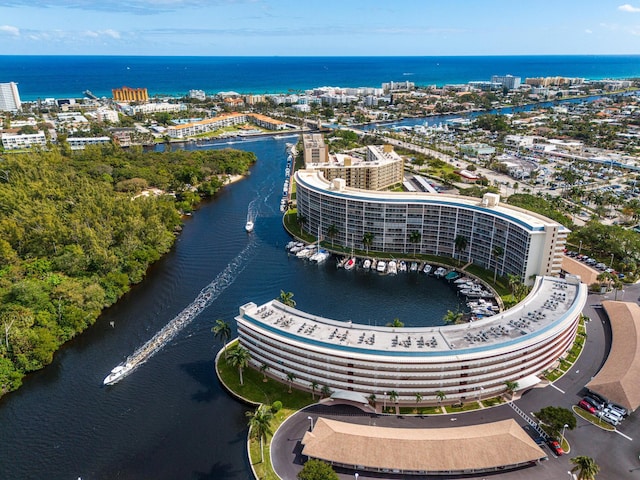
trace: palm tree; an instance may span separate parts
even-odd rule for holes
[[[374,237],[374,234],[370,232],[365,232],[362,239],[362,242],[366,249],[367,254],[368,254],[370,246],[372,245]]]
[[[262,364],[260,367],[260,371],[263,375],[263,382],[267,382],[268,381],[266,375],[267,370],[269,370],[269,366],[267,364],[263,363]]]
[[[211,330],[214,334],[215,338],[221,339],[223,344],[223,350],[226,360],[227,358],[227,354],[226,347],[229,339],[231,335],[231,331],[230,327],[228,323],[221,319],[217,319],[216,324]]]
[[[393,318],[395,319],[391,322],[389,322],[385,325],[388,327],[398,328],[402,328],[404,327],[404,323],[399,320],[399,318]]]
[[[456,251],[459,251],[458,257],[459,265],[461,262],[461,255],[467,247],[468,243],[468,239],[465,236],[461,235],[457,235],[455,238],[454,243]]]
[[[293,382],[296,378],[295,374],[292,372],[288,372],[287,375],[287,379],[289,386],[288,393],[292,393],[292,384]]]
[[[332,243],[332,248],[334,244],[334,240],[335,236],[339,233],[337,226],[334,224],[332,224],[327,227],[326,235],[330,238]]]
[[[447,310],[447,312],[443,318],[444,323],[447,324],[457,324],[461,323],[464,316],[464,314],[458,310],[455,311]]]
[[[307,219],[304,215],[300,215],[300,213],[297,217],[297,220],[301,228],[302,228],[307,221]]]
[[[415,394],[416,402],[416,412],[417,414],[418,406],[418,405],[422,402],[423,396],[420,392],[416,392]]]
[[[393,403],[397,401],[399,394],[394,390],[393,390],[389,392],[389,399],[391,403]]]
[[[518,389],[519,385],[518,382],[511,381],[507,381],[505,382],[506,392],[510,394],[513,399],[514,392]]]
[[[247,367],[249,363],[250,357],[249,351],[241,346],[237,346],[229,352],[228,360],[231,366],[238,368],[240,381],[240,385],[243,385],[243,369]]]
[[[376,404],[377,396],[373,393],[367,397],[370,404],[375,408]]]
[[[323,397],[329,397],[333,393],[331,389],[328,385],[323,385],[321,389],[321,393]]]
[[[279,299],[281,303],[291,307],[295,307],[296,303],[293,299],[294,294],[291,292],[285,292],[281,290]]]
[[[498,261],[498,260],[504,253],[504,249],[500,246],[496,246],[492,249],[492,253],[495,262],[494,275],[493,283],[495,284],[497,279]]]
[[[312,399],[315,399],[315,392],[317,389],[319,385],[317,381],[313,380],[310,384],[310,386],[312,390]]]
[[[419,231],[415,230],[413,231],[412,231],[409,237],[409,241],[414,244],[414,258],[416,254],[416,245],[420,243],[421,239],[421,234]]]
[[[268,435],[272,434],[271,425],[270,423],[273,418],[273,414],[271,413],[270,409],[263,405],[262,405],[253,412],[246,412],[246,415],[249,419],[248,425],[249,425],[252,436],[259,438],[260,442],[261,458],[261,462],[264,462],[264,455],[263,446],[264,440],[266,440]]]
[[[579,456],[569,459],[575,465],[571,470],[572,473],[577,473],[578,480],[595,480],[596,476],[599,472],[600,468],[591,457],[583,456]]]
[[[436,397],[439,403],[441,403],[446,397],[445,391],[439,390],[435,392]]]

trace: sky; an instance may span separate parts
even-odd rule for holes
[[[495,0],[168,0],[0,0],[0,54],[33,55],[171,55],[226,56],[373,56],[601,54],[640,54],[640,0],[627,3],[623,0],[539,0],[532,2]]]

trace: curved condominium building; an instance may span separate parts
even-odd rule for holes
[[[318,170],[300,170],[295,175],[297,188],[296,195],[298,215],[304,218],[302,228],[311,235],[325,237],[330,225],[335,225],[338,233],[331,239],[336,245],[363,251],[368,250],[410,256],[413,252],[458,258],[465,264],[471,262],[492,271],[497,268],[498,275],[514,274],[531,285],[536,275],[559,275],[563,250],[569,230],[557,222],[520,208],[500,203],[498,194],[486,194],[482,199],[440,194],[362,190],[346,187],[343,179],[326,180]],[[364,245],[365,233],[371,239],[370,245]],[[465,242],[455,241],[463,237]]]
[[[309,389],[312,382],[338,390],[359,392],[365,397],[375,395],[379,403],[394,401],[406,404],[416,404],[416,393],[420,393],[424,404],[452,403],[496,396],[506,391],[506,382],[518,382],[520,390],[539,382],[537,375],[553,366],[561,355],[570,348],[576,334],[580,315],[587,296],[587,287],[575,277],[564,279],[538,276],[531,292],[525,300],[511,309],[495,316],[467,324],[435,327],[407,327],[403,328],[375,327],[323,318],[286,306],[275,300],[259,306],[251,302],[242,306],[236,318],[240,343],[251,355],[250,364],[256,368],[266,365],[268,374],[284,382],[293,374],[293,382],[298,388]],[[399,395],[395,400],[390,397],[392,390]]]

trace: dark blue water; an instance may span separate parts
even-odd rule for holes
[[[21,98],[27,101],[50,97],[80,97],[87,88],[97,95],[111,97],[111,89],[124,86],[148,88],[150,95],[184,95],[191,89],[201,89],[209,93],[232,90],[242,93],[269,93],[302,90],[320,86],[358,87],[362,86],[379,87],[382,82],[407,80],[421,86],[450,83],[465,83],[472,80],[488,80],[494,74],[511,74],[523,77],[554,76],[578,77],[590,79],[640,77],[640,55],[560,55],[555,56],[385,57],[137,57],[115,56],[0,56],[0,82],[18,81]]]
[[[245,454],[246,426],[245,408],[225,394],[214,375],[213,358],[220,346],[209,331],[218,317],[232,323],[239,306],[249,301],[263,302],[278,296],[281,289],[293,292],[300,308],[333,318],[382,325],[398,317],[408,325],[439,324],[447,309],[456,309],[458,300],[446,284],[414,273],[385,278],[374,273],[338,270],[332,262],[319,267],[288,256],[283,249],[289,238],[282,228],[279,204],[286,160],[285,140],[269,138],[235,145],[257,152],[258,160],[249,177],[227,188],[188,219],[174,249],[150,269],[145,280],[113,307],[104,313],[95,325],[56,354],[53,364],[26,379],[24,387],[0,400],[0,479],[143,479],[249,479],[249,467]],[[123,381],[109,388],[100,385],[108,371],[153,335],[196,297],[199,291],[216,280],[228,285],[216,300],[163,349]],[[249,235],[243,230],[250,203],[257,214],[255,233]],[[217,276],[232,264],[230,277],[221,279]]]

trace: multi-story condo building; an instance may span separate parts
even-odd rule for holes
[[[69,145],[71,150],[81,150],[85,149],[89,145],[94,145],[107,144],[111,142],[111,138],[106,136],[102,136],[100,137],[68,137],[67,142]]]
[[[317,170],[323,173],[324,178],[330,181],[337,178],[344,179],[346,186],[356,188],[368,190],[383,190],[402,183],[404,174],[404,161],[393,149],[391,145],[382,146],[366,146],[366,155],[350,154],[341,154],[329,155],[327,162],[305,163],[305,168]],[[312,141],[310,145],[313,150],[319,142]],[[305,158],[307,157],[306,152],[307,143],[305,140]]]
[[[281,130],[286,128],[286,123],[263,115],[250,113],[251,114],[232,113],[189,123],[171,126],[167,128],[167,135],[173,138],[184,138],[214,131],[225,127],[244,124],[244,123],[251,122],[259,126],[272,130]]]
[[[124,86],[122,88],[116,89],[112,89],[113,99],[117,102],[146,102],[149,98],[147,88],[132,88]]]
[[[19,111],[21,108],[21,102],[18,89],[17,83],[13,82],[6,83],[0,83],[0,111],[15,112]]]
[[[44,131],[39,131],[34,134],[16,134],[2,133],[1,137],[3,146],[5,150],[12,150],[26,148],[30,148],[33,146],[46,146],[46,139]]]
[[[502,87],[510,90],[514,90],[519,88],[521,83],[521,77],[517,76],[509,75],[493,75],[491,79],[491,83],[501,83]]]
[[[327,163],[329,159],[329,150],[324,141],[324,137],[320,134],[303,134],[304,161],[305,165]]]
[[[267,374],[285,383],[292,379],[297,388],[308,389],[312,381],[335,390],[359,392],[364,399],[375,396],[378,403],[416,404],[416,392],[421,393],[424,404],[455,403],[493,397],[506,392],[508,382],[516,382],[518,390],[530,388],[541,380],[537,377],[545,370],[551,368],[572,345],[577,331],[580,315],[587,299],[587,288],[576,276],[564,278],[538,277],[531,292],[523,302],[504,312],[475,322],[460,325],[404,328],[378,327],[324,318],[289,307],[275,300],[259,306],[253,303],[244,304],[236,318],[240,344],[250,352],[250,365],[257,369],[266,364]],[[391,399],[390,392],[395,392],[398,396]]]
[[[563,251],[569,229],[543,216],[502,203],[498,194],[485,194],[482,199],[450,195],[409,192],[370,191],[346,187],[344,179],[326,180],[318,170],[301,170],[295,173],[298,216],[305,218],[302,228],[311,235],[324,234],[331,225],[337,227],[337,234],[331,239],[335,244],[348,248],[400,254],[415,252],[460,259],[464,263],[473,263],[502,275],[513,274],[531,285],[536,275],[559,275]],[[368,239],[365,246],[365,233]]]

